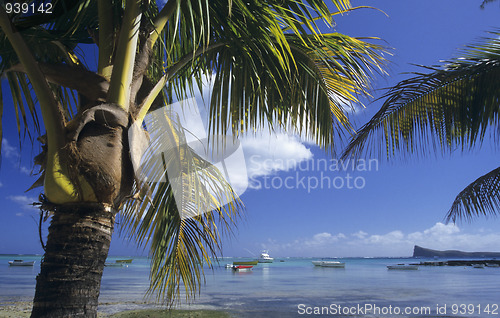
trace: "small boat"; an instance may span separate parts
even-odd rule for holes
[[[26,262],[22,260],[15,260],[13,261],[9,261],[9,266],[34,266],[35,261],[28,261]]]
[[[226,264],[225,267],[227,269],[231,269],[235,266],[232,264]]]
[[[480,263],[476,264],[472,264],[472,267],[475,268],[484,269],[484,264]]]
[[[418,270],[418,265],[404,264],[398,264],[396,265],[389,265],[386,267],[390,270]]]
[[[241,272],[247,272],[252,270],[253,266],[249,265],[237,265],[232,267],[234,271]]]
[[[253,260],[251,261],[235,261],[234,260],[233,265],[257,265],[259,261],[257,260]]]
[[[319,261],[312,261],[312,264],[316,266],[322,267],[341,268],[345,268],[345,263],[340,262],[336,261],[329,261],[321,260]]]
[[[496,268],[500,267],[500,264],[494,263],[486,263],[487,268],[488,267],[492,267]]]
[[[274,259],[275,258],[270,257],[268,253],[269,252],[265,250],[264,252],[263,250],[258,260],[259,263],[273,263]]]
[[[128,267],[128,265],[124,263],[116,263],[106,262],[105,265],[107,267]]]
[[[133,259],[122,259],[120,260],[116,260],[116,263],[128,263],[126,264],[132,263]]]

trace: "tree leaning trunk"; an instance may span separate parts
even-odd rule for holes
[[[97,317],[97,310],[101,279],[111,240],[115,216],[111,208],[101,204],[80,203],[57,207],[50,224],[45,254],[41,266],[41,271],[37,277],[37,282],[33,308],[31,317]]]
[[[101,280],[110,245],[116,213],[130,194],[134,182],[132,165],[130,159],[127,135],[128,113],[111,104],[102,104],[84,111],[74,119],[74,124],[68,128],[67,158],[66,162],[74,178],[81,177],[91,186],[96,202],[84,202],[60,204],[46,203],[48,209],[53,213],[40,273],[37,277],[37,282],[31,317],[48,317],[52,318],[73,317],[96,317]]]

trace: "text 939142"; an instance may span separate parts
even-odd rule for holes
[[[9,14],[13,13],[16,14],[51,14],[53,9],[52,3],[39,3],[41,4],[30,3],[8,2],[4,4],[5,11]]]

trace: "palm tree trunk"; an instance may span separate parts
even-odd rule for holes
[[[106,258],[108,254],[114,223],[115,216],[111,209],[102,204],[80,203],[56,207],[49,230],[45,254],[41,266],[41,271],[37,278],[36,289],[31,317],[48,317],[52,318],[67,317],[97,317],[97,310],[101,279]]]

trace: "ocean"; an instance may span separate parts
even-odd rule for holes
[[[223,258],[213,270],[205,269],[205,283],[200,293],[189,307],[181,304],[181,308],[222,310],[232,313],[234,317],[302,317],[306,316],[323,317],[500,317],[500,268],[488,268],[480,269],[467,266],[422,266],[416,271],[388,270],[386,265],[419,262],[427,259],[401,258],[352,258],[338,259],[346,264],[345,269],[314,267],[311,262],[315,258],[289,258],[275,259],[274,263],[256,265],[251,272],[236,272],[225,268],[225,264],[239,259]],[[103,275],[100,300],[103,304],[99,310],[110,313],[119,310],[140,308],[140,304],[151,302],[155,299],[143,298],[148,287],[149,263],[146,257],[136,257],[128,267],[106,267]],[[31,301],[34,294],[35,278],[39,270],[40,256],[26,255],[0,255],[0,304],[18,301]],[[13,259],[36,260],[35,267],[8,267],[8,261]],[[111,257],[107,260],[111,262],[127,257]]]

